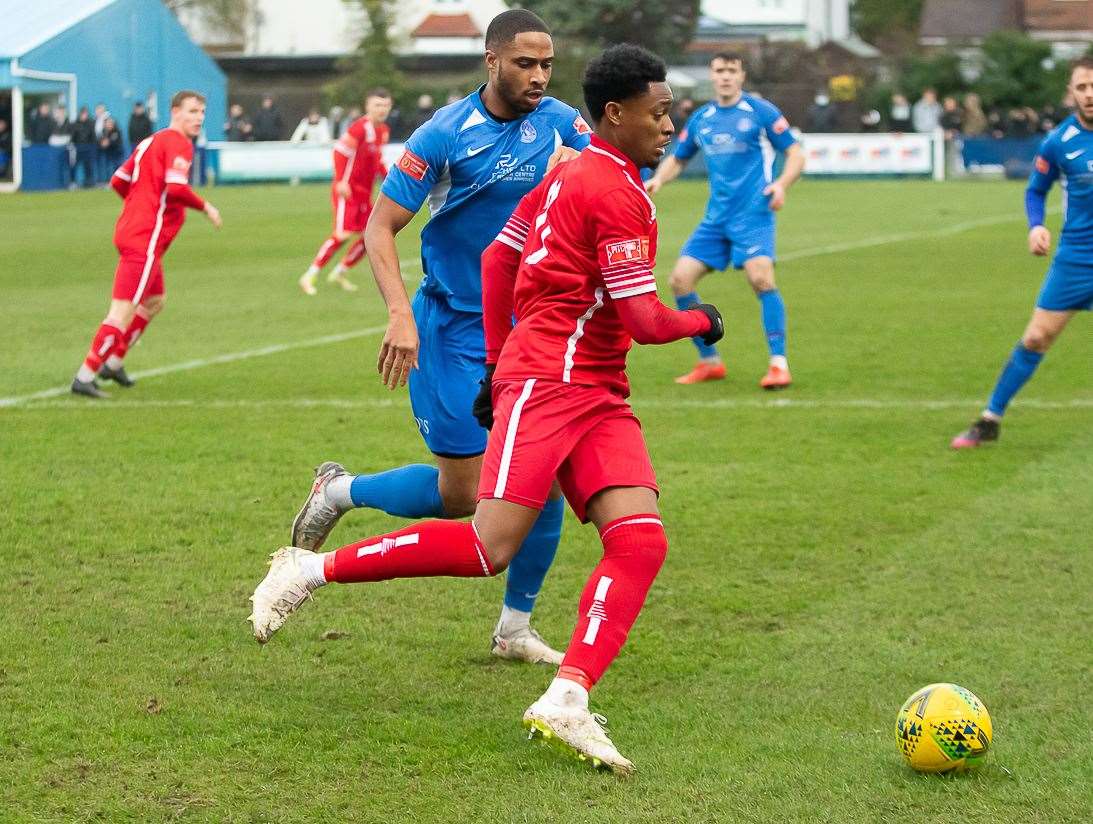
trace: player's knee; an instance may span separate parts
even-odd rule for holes
[[[669,277],[669,285],[675,295],[684,295],[689,293],[695,289],[696,280],[687,273],[676,270],[674,270]]]
[[[165,295],[158,295],[146,298],[141,305],[142,308],[151,318],[161,312],[165,304]]]
[[[1046,352],[1057,338],[1057,333],[1052,330],[1043,327],[1035,326],[1030,326],[1026,331],[1023,337],[1022,342],[1025,348],[1031,351],[1041,353]]]
[[[474,514],[477,503],[476,490],[470,490],[452,486],[441,485],[440,494],[445,516],[449,518],[463,518]]]
[[[350,237],[352,233],[348,231],[342,230],[335,230],[334,235],[335,239],[339,242],[344,242]]]
[[[520,548],[520,544],[503,540],[494,540],[483,548],[488,560],[492,574],[497,575],[505,571]]]
[[[749,275],[749,282],[756,295],[760,295],[766,292],[772,291],[776,288],[773,273],[762,273],[755,275]]]

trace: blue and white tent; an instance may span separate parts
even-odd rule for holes
[[[0,0],[0,99],[10,96],[14,145],[13,182],[0,184],[0,191],[18,189],[22,179],[22,147],[27,113],[36,101],[44,99],[65,105],[73,120],[79,107],[105,104],[124,132],[135,101],[145,101],[157,129],[166,126],[169,120],[169,100],[175,91],[185,88],[197,89],[208,97],[205,129],[209,139],[220,139],[226,114],[226,78],[214,61],[190,39],[185,30],[159,0]]]

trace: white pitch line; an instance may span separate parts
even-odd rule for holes
[[[1018,220],[1018,215],[1009,214],[987,217],[955,224],[936,230],[890,234],[862,240],[807,249],[780,255],[779,260],[783,262],[913,240],[929,237],[941,237],[959,233],[976,228]],[[368,329],[289,344],[277,344],[257,349],[233,353],[206,359],[197,359],[181,363],[133,373],[133,379],[153,377],[292,350],[319,346],[373,334],[384,331],[386,327]],[[0,408],[10,407],[29,402],[63,396],[71,390],[66,385],[24,395],[0,398]],[[401,267],[420,265],[420,260],[416,259],[399,260]],[[1055,208],[1048,211],[1054,214],[1062,210]]]
[[[1012,214],[990,216],[953,224],[939,229],[883,235],[861,240],[816,247],[778,255],[778,261],[783,262],[824,255],[857,250],[933,237],[945,237],[979,228],[1021,220],[1021,214]],[[1061,209],[1056,207],[1049,210],[1049,214],[1061,213]]]
[[[131,375],[134,379],[154,377],[186,371],[294,350],[314,347],[337,343],[384,332],[387,326],[376,326],[350,332],[330,335],[299,342],[278,344],[201,359],[196,359],[135,372]],[[0,398],[0,408],[14,406],[38,400],[58,397],[70,393],[70,386],[63,386],[24,395]]]
[[[402,407],[406,405],[406,397],[397,395],[389,398],[290,398],[255,400],[239,399],[195,399],[131,400],[119,399],[116,394],[110,401],[97,402],[76,398],[28,404],[21,407],[25,411],[51,409],[75,411],[146,408],[214,409],[376,409]],[[856,409],[883,410],[888,409],[941,410],[982,407],[983,399],[855,399],[727,398],[702,400],[696,399],[660,399],[634,400],[633,405],[638,408],[749,409]],[[1018,399],[1012,404],[1017,407],[1044,410],[1093,409],[1093,398],[1078,398],[1065,401],[1053,401],[1033,399]]]

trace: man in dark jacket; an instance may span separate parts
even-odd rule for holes
[[[28,120],[27,137],[33,145],[47,144],[55,126],[49,102],[42,102]]]
[[[283,139],[283,119],[279,110],[275,105],[272,97],[268,95],[263,98],[261,107],[253,119],[252,124],[253,137],[255,141],[275,141]]]
[[[137,101],[134,105],[128,126],[128,138],[130,147],[134,147],[143,140],[152,134],[154,130],[151,120],[146,112],[143,102]]]
[[[83,187],[88,188],[95,184],[95,158],[96,148],[95,121],[90,116],[89,109],[85,106],[80,108],[76,122],[72,125],[72,143],[75,149],[75,169],[81,170]]]

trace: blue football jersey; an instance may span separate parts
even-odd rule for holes
[[[1058,178],[1064,190],[1064,223],[1059,244],[1059,256],[1077,253],[1083,262],[1088,262],[1093,251],[1093,131],[1086,129],[1075,115],[1071,115],[1046,137],[1040,147],[1028,185],[1029,190],[1045,195]]]
[[[425,293],[445,298],[453,309],[482,312],[480,257],[513,213],[520,199],[543,179],[549,157],[561,144],[580,150],[589,144],[591,130],[575,108],[546,96],[533,112],[511,121],[500,121],[490,114],[481,99],[482,88],[462,100],[441,108],[409,137],[404,154],[386,178],[381,192],[408,210],[416,212],[428,197],[431,216],[421,234],[422,262],[425,274],[420,289]]]
[[[788,123],[777,107],[765,100],[744,93],[734,105],[725,108],[712,101],[694,111],[680,135],[673,155],[684,162],[700,151],[704,153],[708,171],[710,196],[704,220],[719,223],[749,213],[769,213],[768,198],[761,193],[771,181],[771,161],[765,156],[762,142],[764,136],[776,150],[783,151],[796,142]]]

